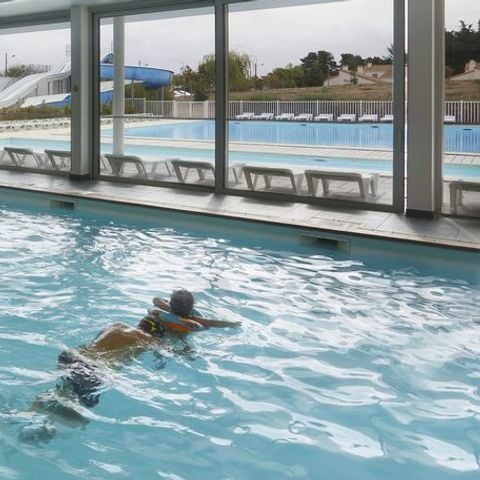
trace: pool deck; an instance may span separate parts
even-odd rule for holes
[[[134,185],[104,181],[74,182],[65,177],[32,173],[0,170],[0,187],[14,188],[24,190],[143,206],[152,207],[174,211],[180,211],[298,227],[310,228],[325,232],[360,235],[391,240],[404,241],[440,246],[466,249],[480,252],[480,219],[441,217],[436,220],[416,219],[393,213],[351,209],[335,208],[288,202],[275,202],[230,195],[217,195],[213,193],[152,186]]]

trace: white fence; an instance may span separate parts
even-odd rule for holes
[[[297,115],[304,113],[316,115],[323,114],[331,114],[336,118],[342,114],[355,114],[359,117],[365,114],[377,114],[379,119],[385,115],[393,113],[392,101],[324,101],[320,100],[306,101],[248,101],[240,100],[228,102],[228,116],[233,119],[237,115],[247,112],[256,114],[267,113],[278,115],[285,113],[291,113]],[[127,113],[148,114],[170,118],[189,119],[213,119],[215,115],[215,101],[198,102],[184,101],[150,101],[143,98],[126,99]],[[455,116],[455,123],[464,124],[480,124],[480,101],[446,101],[445,106],[445,115]]]

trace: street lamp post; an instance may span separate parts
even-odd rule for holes
[[[8,64],[8,58],[9,54],[7,53],[4,54],[5,62],[5,69],[4,74],[5,78],[7,76]],[[17,56],[14,54],[10,54],[11,58],[13,58]]]

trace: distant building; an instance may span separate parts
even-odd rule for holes
[[[458,74],[450,77],[450,81],[459,81],[476,80],[480,80],[480,63],[475,60],[471,60],[465,65],[465,69],[464,73]]]
[[[393,83],[393,65],[373,65],[369,63],[365,66],[361,66],[357,67],[356,71],[349,70],[347,66],[343,66],[337,76],[329,78],[324,85],[327,86],[334,86],[355,84],[362,85],[369,85],[383,83]]]

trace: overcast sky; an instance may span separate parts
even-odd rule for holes
[[[264,74],[279,66],[285,66],[290,63],[298,64],[300,59],[310,51],[327,50],[335,54],[338,61],[340,53],[349,52],[364,56],[385,55],[386,49],[392,42],[393,0],[348,0],[335,3],[242,12],[232,12],[229,17],[230,33],[230,48],[253,56],[257,63],[259,74]],[[204,55],[214,51],[214,31],[213,14],[126,23],[126,62],[132,64],[141,63],[177,71],[184,65],[195,67]],[[0,71],[2,71],[6,52],[9,65],[17,63],[58,64],[65,60],[70,42],[69,30],[61,29],[28,33],[0,35]],[[479,0],[446,0],[446,26],[448,30],[457,28],[460,18],[475,24],[480,17]],[[112,25],[103,25],[102,30],[102,54],[110,51],[112,40]]]

